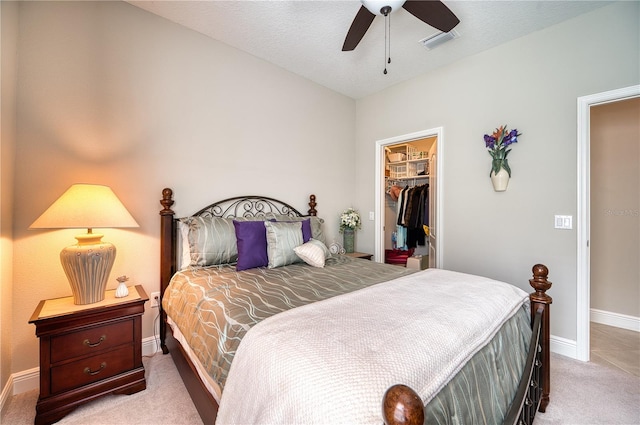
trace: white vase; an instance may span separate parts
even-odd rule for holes
[[[116,287],[115,297],[117,298],[121,298],[125,297],[129,294],[128,287],[127,287],[125,282],[120,282],[117,288]]]
[[[491,181],[493,185],[494,191],[499,192],[506,191],[509,181],[509,174],[504,168],[500,168],[497,174],[493,170],[491,173]]]

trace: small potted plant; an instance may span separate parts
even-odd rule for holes
[[[126,283],[129,279],[127,276],[123,275],[115,279],[120,283],[116,289],[115,296],[116,298],[120,298],[128,296],[129,292]]]

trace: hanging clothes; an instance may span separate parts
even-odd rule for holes
[[[426,237],[424,229],[424,225],[428,225],[428,184],[405,189],[402,193],[403,197],[403,208],[398,211],[398,226],[402,226],[406,233],[406,239],[402,242],[406,242],[406,249],[415,248],[419,245],[423,247],[426,243]]]
[[[396,248],[402,250],[407,250],[406,239],[407,233],[407,229],[404,225],[403,216],[404,218],[404,210],[406,207],[406,196],[409,189],[408,186],[400,191],[398,198],[396,210],[397,216],[398,218],[396,224]]]

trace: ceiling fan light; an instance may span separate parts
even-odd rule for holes
[[[381,16],[384,14],[381,12],[382,8],[386,6],[391,7],[391,12],[398,11],[405,2],[405,0],[361,0],[362,4],[373,14]]]

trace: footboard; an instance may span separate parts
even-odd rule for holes
[[[544,412],[549,402],[550,384],[550,352],[549,348],[550,328],[550,305],[553,299],[545,293],[553,284],[547,280],[548,270],[546,266],[539,264],[533,267],[533,278],[529,281],[535,292],[530,295],[531,308],[532,334],[528,355],[519,385],[511,405],[504,419],[503,424],[532,425],[536,411]],[[419,395],[412,389],[405,385],[394,385],[385,392],[382,405],[382,411],[385,424],[390,425],[423,425],[425,418],[424,405]]]

